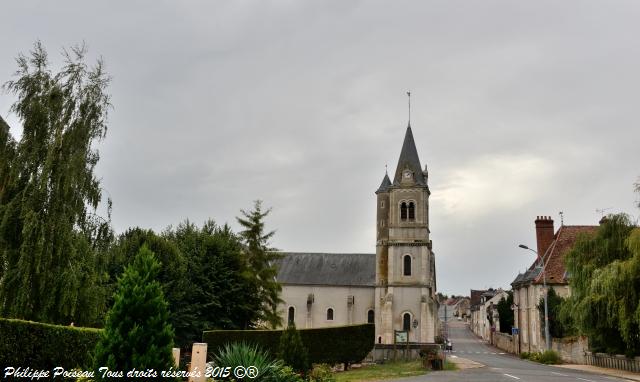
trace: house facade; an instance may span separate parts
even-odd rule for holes
[[[554,234],[554,221],[548,216],[538,216],[535,221],[537,252],[542,258],[546,272],[544,274],[536,258],[526,272],[518,274],[512,284],[514,296],[514,325],[520,332],[514,337],[516,353],[542,351],[546,349],[544,327],[538,305],[545,294],[543,286],[546,277],[547,288],[553,288],[557,295],[564,297],[571,295],[564,263],[564,256],[573,246],[577,238],[581,235],[593,235],[599,226],[562,225]]]
[[[474,333],[486,341],[490,341],[493,332],[499,332],[500,330],[499,316],[497,308],[498,303],[504,298],[508,298],[508,293],[501,289],[490,289],[481,292],[475,308],[471,313],[470,327]]]

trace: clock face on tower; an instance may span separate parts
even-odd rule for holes
[[[412,175],[411,171],[407,171],[409,170],[405,171],[404,171],[403,176],[405,179],[409,179],[413,176]]]

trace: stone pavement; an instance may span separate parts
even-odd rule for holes
[[[563,364],[565,365],[556,365],[556,367],[567,369],[584,371],[598,374],[610,376],[627,379],[633,381],[640,381],[640,374],[621,370],[605,368],[588,365]]]

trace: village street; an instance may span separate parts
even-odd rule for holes
[[[403,382],[423,381],[466,381],[489,382],[503,381],[540,382],[567,382],[571,381],[594,382],[626,381],[624,379],[550,366],[522,360],[511,354],[507,354],[496,348],[487,345],[470,331],[466,323],[449,320],[449,334],[453,344],[453,352],[447,353],[447,357],[462,358],[479,363],[485,366],[454,371],[433,372],[423,376],[402,379]]]

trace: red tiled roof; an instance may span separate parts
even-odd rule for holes
[[[599,226],[561,226],[554,236],[554,240],[543,257],[545,265],[546,281],[551,284],[567,284],[565,271],[564,258],[566,254],[573,246],[577,238],[583,234],[594,235]],[[539,284],[543,283],[543,275],[541,272],[533,282]],[[536,266],[536,260],[530,269]]]
[[[458,300],[457,298],[450,298],[445,301],[446,306],[447,305],[452,306],[457,304]]]

